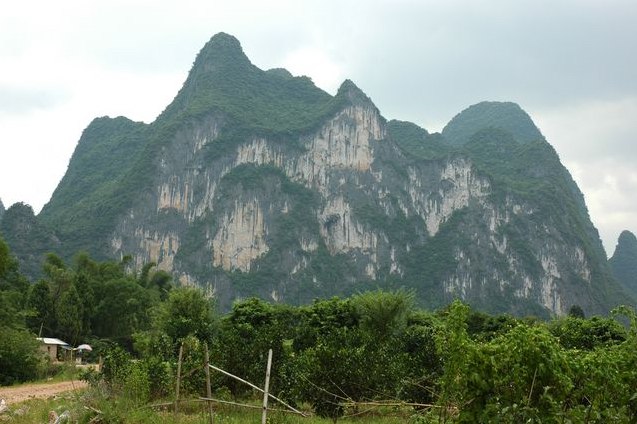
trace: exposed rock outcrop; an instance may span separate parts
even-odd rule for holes
[[[351,81],[345,81],[334,97],[315,87],[309,79],[278,70],[263,72],[250,63],[235,38],[219,33],[200,52],[182,90],[156,121],[148,126],[121,118],[99,118],[86,129],[63,180],[41,218],[80,248],[116,257],[132,254],[138,266],[151,260],[185,284],[199,285],[218,296],[223,307],[238,297],[257,295],[277,301],[301,303],[322,295],[347,294],[366,288],[407,286],[414,288],[422,305],[435,307],[457,297],[487,311],[542,315],[563,314],[575,303],[594,313],[604,312],[622,296],[609,273],[599,238],[588,216],[581,193],[527,114],[515,104],[492,102],[472,106],[454,118],[440,136],[401,121],[386,122],[370,99]],[[118,166],[98,160],[105,149],[113,149]]]

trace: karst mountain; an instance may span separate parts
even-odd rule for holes
[[[469,107],[453,118],[441,133],[432,133],[409,122],[385,119],[369,97],[351,81],[344,81],[334,96],[322,91],[308,77],[296,77],[282,69],[262,70],[250,63],[236,38],[222,33],[213,36],[199,53],[181,90],[155,121],[147,124],[120,117],[98,117],[83,131],[64,177],[36,220],[52,237],[51,249],[69,257],[81,249],[100,259],[130,256],[138,269],[150,261],[172,274],[177,283],[200,286],[217,297],[220,307],[228,307],[235,299],[256,296],[273,301],[301,304],[322,296],[345,295],[369,289],[411,288],[424,307],[441,307],[457,297],[484,311],[545,316],[564,314],[575,304],[589,313],[604,313],[628,297],[613,277],[598,234],[589,217],[581,191],[531,118],[516,103],[484,102]]]

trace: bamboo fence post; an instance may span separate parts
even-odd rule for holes
[[[210,398],[212,397],[211,386],[210,373],[209,360],[209,356],[208,343],[204,344],[205,362],[206,384],[207,397]],[[207,401],[209,411],[210,419],[210,424],[214,424],[214,417],[212,403],[211,401]]]
[[[183,354],[183,350],[184,346],[183,342],[181,343],[179,352],[177,368],[176,389],[175,400],[174,411],[176,415],[178,411],[178,405],[180,393],[181,373],[182,362]]]
[[[266,424],[267,420],[267,409],[269,393],[268,394],[269,388],[270,377],[272,358],[273,351],[270,348],[268,352],[268,357],[266,371],[264,390],[262,418],[261,424]]]

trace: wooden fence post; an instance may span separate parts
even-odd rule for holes
[[[267,409],[269,393],[268,394],[269,388],[270,374],[271,370],[272,356],[273,352],[272,349],[269,349],[268,354],[268,359],[267,363],[265,380],[264,391],[263,405],[262,418],[262,424],[266,424],[267,418]]]
[[[205,356],[205,365],[206,381],[206,385],[207,397],[210,398],[212,397],[211,386],[210,373],[209,360],[209,356],[208,343],[204,344],[205,352],[204,350]],[[211,401],[207,401],[209,411],[210,419],[210,424],[214,424],[214,418],[213,409]]]
[[[175,400],[175,404],[174,411],[176,415],[178,411],[178,405],[180,393],[181,373],[182,361],[183,355],[183,351],[184,345],[182,341],[179,352],[177,368],[176,389]]]
[[[219,372],[227,376],[243,383],[262,393],[265,391],[254,384],[247,381],[224,370],[210,364],[209,367],[214,370]],[[269,397],[275,400],[283,405],[287,408],[302,416],[306,416],[304,413],[296,409],[282,400],[271,394],[269,394]]]

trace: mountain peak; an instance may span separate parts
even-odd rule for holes
[[[283,68],[274,68],[266,70],[268,71],[265,72],[270,75],[274,75],[282,78],[289,79],[294,78],[294,77],[287,69]]]
[[[244,53],[239,40],[228,34],[221,32],[212,37],[199,52],[196,59],[192,70],[194,71],[201,67],[205,71],[212,71],[225,69],[229,66],[233,66],[249,65],[250,61]]]
[[[608,260],[616,279],[633,295],[637,296],[637,238],[632,232],[625,230],[620,234],[616,248],[613,256]]]
[[[223,32],[218,33],[213,35],[207,44],[210,45],[222,45],[231,46],[235,48],[241,49],[239,40],[235,37],[227,33]]]
[[[633,247],[637,246],[637,238],[631,231],[625,230],[623,231],[622,231],[618,239],[618,243],[617,248],[624,247]]]
[[[341,97],[347,99],[350,103],[354,104],[373,105],[372,101],[354,82],[349,79],[346,79],[339,88],[337,92],[337,97]]]
[[[3,205],[1,198],[0,201],[0,218],[1,220],[3,213],[4,215],[5,210],[4,203]]]
[[[236,92],[236,84],[242,84],[237,82],[258,70],[250,61],[243,51],[240,43],[234,36],[224,33],[218,33],[211,38],[198,53],[186,80],[183,86],[171,104],[165,109],[160,118],[164,119],[169,116],[189,110],[194,111],[206,110],[220,95],[219,90],[230,92]]]
[[[443,129],[442,134],[450,144],[461,145],[469,141],[476,132],[486,128],[497,128],[510,133],[517,142],[525,143],[544,138],[529,116],[518,104],[511,102],[484,101],[473,105],[456,115]]]

